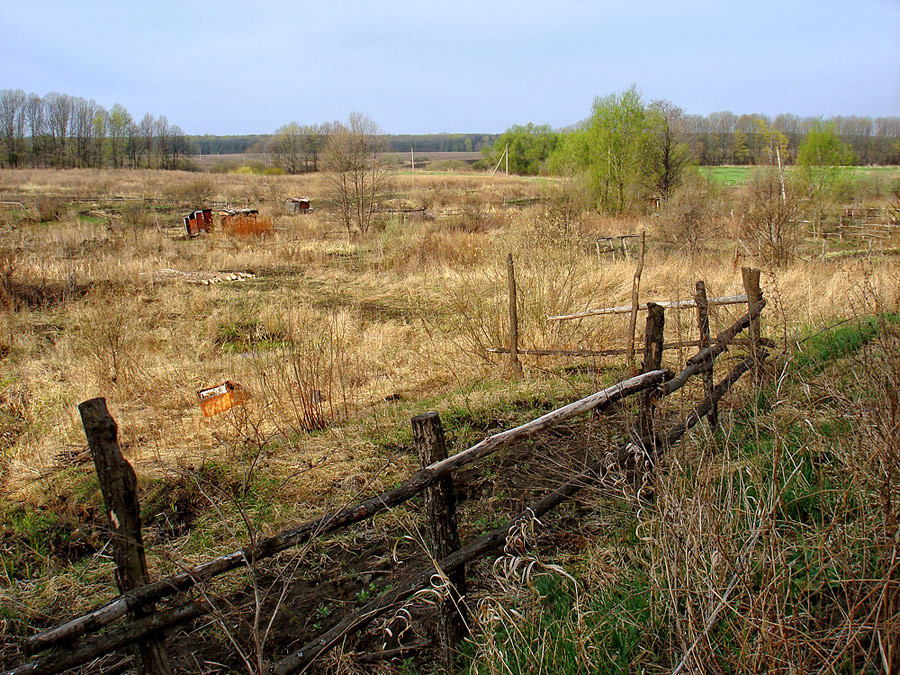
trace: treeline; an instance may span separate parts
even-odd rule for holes
[[[398,135],[383,135],[384,144],[388,152],[408,152],[412,146],[416,152],[479,152],[485,147],[491,147],[498,136],[497,134],[455,134],[444,133],[440,134]]]
[[[712,113],[706,116],[682,114],[677,120],[676,130],[690,146],[693,159],[703,165],[744,165],[768,163],[768,148],[776,141],[784,150],[784,162],[795,163],[800,146],[810,130],[820,125],[833,126],[838,138],[852,149],[860,165],[900,165],[900,117],[887,117],[837,116],[827,118],[801,117],[791,114],[778,114],[774,118],[761,114],[736,114],[727,111]]]
[[[102,168],[160,168],[167,169],[186,168],[186,157],[196,151],[179,126],[170,124],[165,116],[155,117],[147,112],[139,121],[118,103],[107,110],[94,101],[59,93],[50,93],[42,97],[22,90],[0,89],[0,166],[13,167]]]
[[[499,134],[462,134],[441,133],[437,134],[396,134],[378,135],[386,152],[409,152],[411,146],[417,152],[480,152],[483,148],[492,146]],[[268,152],[273,143],[279,142],[277,137],[283,132],[284,126],[273,134],[224,136],[206,135],[188,137],[193,145],[202,155],[223,154],[235,154],[247,152]],[[309,143],[315,143],[314,136],[327,135],[327,128],[334,123],[307,125],[293,124],[305,130],[306,135],[310,137]]]
[[[677,106],[667,101],[644,102],[634,86],[624,92],[596,98],[589,118],[569,129],[559,132],[546,125],[519,125],[511,127],[483,152],[482,166],[492,166],[506,159],[510,172],[526,175],[544,173],[578,178],[591,205],[601,212],[617,214],[642,210],[649,202],[666,201],[687,181],[690,165],[745,164],[774,167],[796,164],[802,167],[803,190],[813,198],[840,198],[839,192],[847,190],[836,168],[847,165],[900,163],[900,118],[837,117],[826,119],[780,115],[772,119],[765,116],[716,113],[706,116],[687,115]]]
[[[661,135],[668,152],[677,153],[680,161],[702,165],[786,165],[798,163],[803,145],[812,132],[828,129],[835,139],[850,151],[842,157],[847,164],[878,165],[900,165],[900,117],[880,117],[840,116],[822,118],[780,114],[772,118],[762,114],[736,114],[729,112],[717,112],[706,116],[685,114],[681,108],[667,101],[645,104],[633,86],[618,99],[618,105],[624,107],[624,117],[618,122],[631,130],[633,142],[648,134],[652,137]],[[597,130],[597,109],[609,106],[610,97],[596,99],[592,116],[566,130],[554,130],[548,125],[514,125],[483,149],[484,160],[481,166],[490,166],[500,160],[508,146],[509,171],[528,176],[553,171],[566,161],[574,161],[571,140],[584,138],[585,131]],[[580,160],[596,146],[596,142],[581,143]],[[652,162],[653,150],[646,147],[643,162]]]
[[[266,134],[256,134],[254,135],[208,135],[190,136],[189,140],[198,153],[204,155],[227,154],[240,154],[258,148],[260,143],[264,143],[270,136]]]

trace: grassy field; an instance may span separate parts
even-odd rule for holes
[[[863,188],[874,192],[876,197],[889,194],[890,187],[893,182],[900,180],[900,167],[867,167],[842,167],[842,173],[862,184]],[[757,166],[704,166],[699,169],[702,174],[718,185],[729,187],[741,187],[746,185]],[[788,173],[800,170],[796,167],[788,167]]]
[[[801,240],[790,263],[773,267],[738,243],[743,203],[735,200],[701,244],[683,248],[665,239],[657,215],[616,219],[588,213],[572,219],[555,199],[553,183],[479,174],[397,175],[390,207],[426,209],[424,218],[385,213],[372,234],[347,240],[325,206],[322,178],[139,171],[0,171],[2,198],[26,205],[0,210],[0,556],[0,666],[20,663],[20,639],[115,596],[112,561],[106,546],[102,503],[77,411],[78,402],[103,395],[117,421],[125,454],[137,470],[151,575],[161,576],[396,484],[417,469],[408,420],[427,409],[441,412],[452,452],[610,384],[627,372],[624,362],[524,357],[524,377],[510,377],[504,358],[485,351],[507,343],[507,253],[513,253],[519,289],[520,348],[601,349],[625,343],[628,319],[614,316],[553,323],[547,316],[630,303],[634,260],[598,253],[597,238],[647,231],[648,249],[640,289],[644,301],[689,298],[699,278],[714,296],[741,292],[740,265],[760,265],[768,306],[763,326],[773,344],[773,376],[760,389],[744,381],[722,406],[720,430],[697,427],[660,467],[652,502],[642,502],[623,484],[593,492],[538,525],[533,549],[503,566],[473,565],[470,595],[472,638],[460,647],[459,667],[470,672],[670,672],[689,651],[688,670],[808,672],[829,666],[834,673],[897,670],[900,604],[896,567],[900,467],[896,393],[900,375],[896,241],[825,241]],[[257,573],[285,596],[264,645],[253,628],[249,573],[227,583],[235,608],[170,639],[180,672],[247,672],[317,634],[388,585],[406,567],[397,560],[423,561],[415,502],[337,537],[315,541]],[[623,440],[626,409],[548,434],[461,477],[463,540],[495,526],[576,467]],[[213,200],[252,206],[275,224],[271,234],[238,236],[219,228],[192,240],[178,235],[182,215]],[[202,417],[195,392],[228,379],[251,394],[246,403],[214,418]],[[348,656],[397,640],[374,628],[356,642],[349,641],[317,666],[321,672],[371,672]],[[376,665],[382,673],[432,672],[428,650]],[[693,313],[667,313],[666,341],[693,337]],[[428,640],[429,605],[409,609],[416,619],[404,643]],[[299,194],[312,196],[313,212],[300,217],[285,214],[284,199]],[[671,397],[661,414],[675,416],[690,410],[690,397]],[[742,309],[717,310],[712,332],[725,328]],[[716,180],[741,180],[737,168],[716,168]],[[690,354],[672,351],[664,363],[676,370]],[[545,199],[524,208],[503,201]]]

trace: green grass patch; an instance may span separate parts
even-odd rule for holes
[[[800,341],[800,349],[795,352],[793,366],[795,370],[812,374],[821,373],[832,362],[857,352],[882,332],[885,326],[889,324],[895,325],[900,324],[900,314],[887,313],[874,317],[866,317],[820,331]]]
[[[661,628],[657,626],[651,611],[651,594],[646,576],[641,572],[626,573],[616,583],[579,599],[571,582],[556,574],[543,574],[535,577],[530,587],[513,603],[505,619],[496,622],[463,648],[462,661],[467,664],[466,674],[507,673],[607,674],[629,672],[631,665],[661,642]]]

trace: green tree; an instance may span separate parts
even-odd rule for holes
[[[836,218],[842,202],[846,201],[847,193],[852,191],[852,176],[843,171],[841,167],[856,164],[857,158],[851,147],[841,141],[836,131],[834,123],[823,123],[817,120],[813,123],[798,150],[797,161],[802,168],[802,174],[809,196],[807,217],[812,222],[813,232],[819,233],[824,223]]]
[[[797,159],[799,165],[806,168],[815,167],[832,167],[852,165],[857,164],[857,158],[851,147],[841,141],[833,122],[825,124],[820,121],[816,121],[809,130],[804,140],[799,147]]]
[[[123,164],[126,140],[128,129],[133,121],[131,116],[125,108],[117,103],[110,108],[107,121],[108,125],[108,136],[109,150],[112,162],[113,168],[120,168]]]
[[[585,172],[597,209],[604,213],[619,214],[636,209],[646,195],[652,166],[653,118],[643,103],[636,87],[632,86],[621,94],[613,94],[595,99],[591,115],[582,128],[565,135],[551,164],[556,172],[579,170]]]
[[[495,166],[502,156],[505,148],[509,147],[509,168],[510,172],[521,175],[537,175],[543,171],[548,160],[556,148],[559,136],[549,125],[536,125],[531,122],[526,125],[514,125],[496,139],[492,147],[485,146],[482,150],[486,163]]]

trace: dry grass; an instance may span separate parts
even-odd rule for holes
[[[428,209],[425,218],[388,216],[370,237],[349,241],[336,234],[327,212],[316,200],[323,187],[317,176],[211,175],[146,171],[23,171],[0,171],[0,193],[21,198],[32,212],[0,211],[4,241],[0,255],[0,474],[4,509],[59,510],[77,518],[77,504],[96,504],[88,471],[59,456],[85,444],[75,406],[89,397],[104,396],[118,422],[126,453],[145,485],[215,462],[236,469],[249,455],[280,496],[262,527],[270,531],[349,497],[362,484],[389,484],[413,466],[409,456],[383,454],[421,407],[502,408],[509,396],[539,396],[542,391],[582,393],[592,382],[570,374],[563,359],[525,359],[526,380],[506,385],[504,361],[484,351],[507,342],[506,254],[514,255],[519,291],[520,348],[605,348],[624,344],[627,317],[606,317],[567,322],[547,321],[549,315],[629,303],[634,261],[597,256],[594,238],[648,230],[650,243],[641,284],[642,300],[691,298],[696,280],[704,279],[710,296],[740,293],[740,253],[733,240],[736,223],[695,251],[674,250],[658,240],[653,218],[618,220],[588,216],[562,230],[542,206],[503,207],[503,198],[541,197],[550,189],[545,181],[477,175],[396,177],[396,202]],[[653,620],[677,627],[683,643],[666,647],[672,655],[700,634],[710,599],[735,570],[726,563],[746,549],[747,534],[768,526],[754,550],[779,569],[757,598],[746,578],[735,596],[770,642],[737,645],[759,665],[791,626],[777,603],[790,579],[782,567],[793,548],[779,548],[768,516],[781,498],[761,474],[744,477],[740,449],[731,435],[710,464],[699,440],[671,459],[676,466],[705,466],[701,475],[673,470],[659,490],[658,508],[642,525],[655,534],[650,579],[655,589],[673,589],[655,605]],[[876,311],[897,311],[899,295],[895,258],[874,255],[823,262],[815,245],[790,265],[763,270],[763,289],[769,301],[765,332],[785,346],[806,330]],[[71,563],[43,549],[34,555],[58,580],[26,588],[13,579],[23,571],[7,569],[0,583],[22,621],[49,622],[74,594],[79,609],[109,590],[96,581],[110,570],[98,561]],[[211,200],[253,205],[272,229],[265,238],[222,231],[190,240],[166,237],[155,221],[176,222],[201,192]],[[201,416],[195,391],[228,379],[242,384],[252,395],[246,404],[214,419]],[[205,545],[189,534],[152,548],[151,564],[159,571],[200,557],[217,543],[210,523]],[[211,273],[253,272],[254,278],[203,287],[158,277],[161,269]],[[863,447],[841,447],[839,461],[863,482],[871,477]],[[693,314],[668,312],[667,339],[692,339]],[[314,213],[288,217],[283,200],[290,195],[311,195]],[[729,325],[740,308],[721,308],[713,318],[713,331]],[[838,540],[814,543],[818,556],[838,556]],[[712,529],[696,530],[717,508],[725,508]],[[109,200],[122,195],[154,200],[135,206]],[[861,522],[841,533],[848,542],[869,526]],[[845,403],[864,417],[862,393]],[[832,637],[850,625],[836,620],[827,627]],[[666,353],[673,366],[688,355]],[[74,197],[94,199],[90,206],[71,202]],[[854,602],[874,591],[859,588]],[[622,363],[590,365],[617,370]]]

